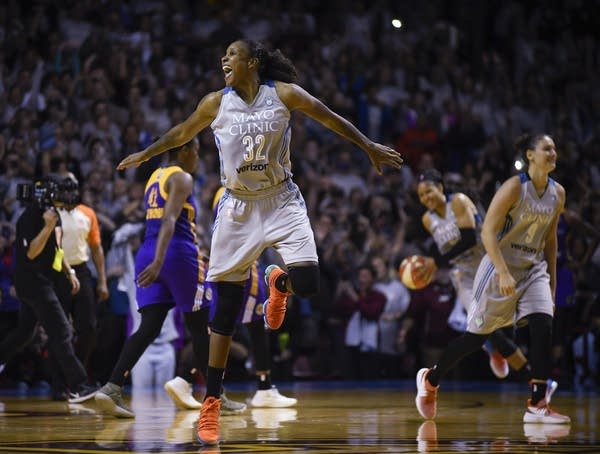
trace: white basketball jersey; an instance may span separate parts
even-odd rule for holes
[[[452,207],[452,195],[450,194],[446,203],[445,217],[441,217],[438,213],[433,210],[429,210],[430,224],[430,232],[438,249],[441,254],[447,253],[461,238],[461,234],[456,222],[456,217]],[[468,272],[473,276],[483,254],[483,249],[480,243],[479,233],[481,222],[480,216],[476,213],[475,217],[476,222],[477,244],[449,261],[453,266],[458,267],[464,272]]]
[[[227,86],[224,90],[218,114],[211,125],[220,156],[221,178],[222,185],[230,190],[246,192],[259,191],[276,185],[292,176],[290,157],[291,128],[289,124],[290,112],[277,95],[274,82],[268,81],[261,85],[255,99],[249,104],[240,98],[233,88]]]
[[[499,234],[500,248],[503,256],[510,269],[528,269],[543,259],[543,250],[548,229],[557,213],[559,202],[555,181],[550,178],[546,189],[541,197],[537,194],[535,187],[526,173],[519,174],[521,185],[521,195],[519,200],[507,215],[503,229]]]

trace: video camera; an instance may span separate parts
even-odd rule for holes
[[[21,183],[17,185],[16,192],[16,197],[22,204],[35,203],[40,209],[45,210],[54,207],[54,202],[60,202],[66,205],[75,205],[79,203],[80,199],[79,188],[78,183],[70,178],[66,178],[62,181],[58,181],[52,178],[46,178],[30,183]]]

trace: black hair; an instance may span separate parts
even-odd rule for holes
[[[249,49],[251,57],[257,58],[259,62],[259,68],[258,72],[261,82],[265,80],[275,80],[288,83],[296,82],[297,78],[297,72],[295,67],[291,61],[278,49],[274,51],[269,51],[262,43],[251,40],[244,39],[240,40],[245,43]]]
[[[193,137],[191,140],[178,147],[173,148],[169,150],[168,155],[168,161],[172,161],[177,159],[177,154],[185,148],[189,146],[196,138],[197,137]]]
[[[534,150],[536,145],[543,137],[548,135],[543,133],[532,134],[526,133],[519,136],[515,141],[514,146],[516,150],[521,156],[525,166],[528,166],[529,161],[527,155],[527,150]]]
[[[426,170],[422,173],[419,175],[418,180],[419,183],[425,181],[430,181],[436,184],[441,184],[443,187],[443,181],[442,174],[437,170],[432,168]]]

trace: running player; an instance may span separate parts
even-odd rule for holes
[[[481,237],[486,253],[480,263],[475,277],[473,301],[469,309],[466,332],[447,346],[436,365],[432,369],[422,368],[416,375],[417,388],[416,405],[419,412],[427,420],[436,416],[438,385],[443,376],[464,356],[480,348],[491,333],[500,328],[512,325],[516,319],[517,326],[529,324],[530,336],[529,360],[531,365],[531,394],[523,419],[527,423],[570,423],[570,418],[555,411],[548,405],[558,383],[550,379],[552,360],[552,322],[556,284],[557,226],[559,217],[564,208],[566,194],[564,188],[548,175],[556,168],[556,148],[552,138],[545,134],[521,136],[515,146],[528,164],[527,171],[506,180],[493,197],[482,227]]]
[[[170,151],[167,166],[157,168],[149,178],[145,190],[146,228],[143,242],[137,253],[135,270],[137,283],[136,297],[141,317],[139,328],[126,342],[107,383],[96,393],[95,400],[104,412],[118,417],[131,418],[135,415],[124,403],[122,397],[122,387],[132,368],[146,349],[159,334],[169,310],[176,305],[184,315],[184,321],[191,334],[194,349],[199,350],[208,341],[199,328],[209,322],[201,318],[207,316],[206,311],[193,311],[195,299],[198,292],[200,276],[203,268],[195,232],[196,202],[193,193],[193,179],[191,175],[197,167],[199,143],[195,137],[184,144]]]
[[[466,194],[459,192],[448,194],[444,192],[443,180],[440,172],[430,168],[419,176],[417,189],[420,201],[427,209],[422,218],[423,226],[431,235],[436,245],[434,257],[426,257],[426,268],[432,271],[440,267],[451,268],[450,275],[457,294],[458,301],[467,313],[472,302],[473,279],[478,266],[483,256],[483,249],[480,242],[480,231],[482,218],[474,203]],[[497,378],[505,378],[509,372],[509,364],[516,370],[520,370],[528,363],[521,350],[500,329],[490,334],[489,339],[491,346],[484,348],[489,356],[490,367]]]

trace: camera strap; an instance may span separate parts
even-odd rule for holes
[[[56,247],[55,254],[53,261],[52,267],[55,271],[60,272],[62,271],[62,267],[64,254],[64,251],[61,246],[62,238],[62,227],[55,227],[54,231],[57,245]]]

